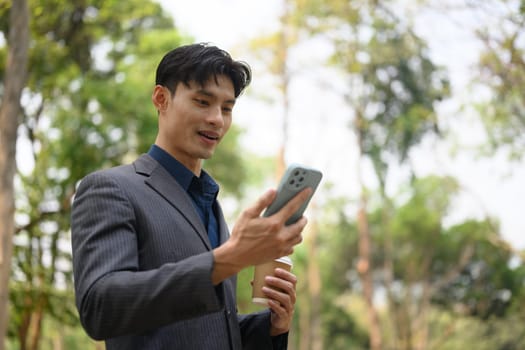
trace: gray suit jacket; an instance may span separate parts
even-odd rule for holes
[[[269,311],[241,316],[236,311],[236,278],[232,277],[215,287],[211,281],[213,255],[206,231],[188,195],[162,166],[148,155],[143,155],[131,165],[126,165],[90,174],[81,181],[74,199],[72,214],[72,247],[76,302],[82,325],[92,338],[106,341],[106,349],[156,349],[218,349],[272,349],[272,339],[269,335],[270,320]],[[220,207],[216,206],[221,243],[228,239],[229,232]],[[286,349],[287,335],[273,338],[273,344],[279,343],[279,348]]]

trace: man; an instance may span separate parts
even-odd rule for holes
[[[296,275],[277,268],[274,277],[267,277],[267,284],[275,289],[263,289],[270,301],[268,310],[250,315],[237,315],[235,298],[236,275],[241,269],[292,253],[295,245],[302,241],[301,232],[306,224],[304,217],[293,225],[285,226],[285,222],[307,197],[311,190],[305,190],[292,199],[281,211],[269,217],[261,217],[261,213],[274,199],[275,191],[271,190],[262,195],[254,205],[241,213],[230,235],[217,198],[218,186],[202,168],[202,161],[211,157],[231,125],[233,108],[237,98],[251,81],[251,71],[247,64],[232,59],[228,53],[213,46],[195,44],[176,48],[165,55],[158,66],[152,100],[158,114],[158,132],[154,145],[132,164],[92,173],[82,180],[76,194],[72,212],[72,240],[76,301],[82,324],[92,338],[106,341],[107,350],[120,349],[285,349],[295,303]]]

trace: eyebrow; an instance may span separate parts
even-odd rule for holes
[[[216,95],[212,93],[205,89],[199,89],[198,91],[197,89],[197,93],[204,95],[209,97],[216,98]],[[224,101],[226,103],[235,105],[234,104],[236,103],[236,99],[234,98],[235,99],[231,99]]]

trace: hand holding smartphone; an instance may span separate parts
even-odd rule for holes
[[[297,164],[291,164],[287,169],[280,182],[277,189],[277,194],[275,199],[267,208],[263,214],[263,216],[270,216],[278,211],[293,197],[307,187],[313,188],[311,194],[298,210],[287,220],[285,224],[289,225],[294,223],[301,218],[321,180],[322,174],[319,170]]]

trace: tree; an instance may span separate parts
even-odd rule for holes
[[[507,248],[494,244],[494,237],[500,235],[490,219],[480,220],[468,219],[446,228],[444,221],[451,209],[451,205],[459,187],[453,178],[441,178],[433,176],[415,181],[410,198],[396,208],[391,229],[397,248],[394,255],[394,280],[396,287],[392,295],[395,301],[404,312],[402,321],[398,325],[402,349],[428,349],[431,343],[438,343],[451,335],[445,329],[441,334],[430,329],[433,307],[445,309],[458,317],[467,315],[487,319],[491,317],[501,317],[521,293],[523,277],[522,272],[511,267],[510,263],[514,256]]]
[[[508,324],[510,331],[496,334],[495,329],[502,330],[508,319],[517,321],[523,318],[523,265],[510,264],[516,257],[505,247],[495,243],[498,235],[497,228],[490,220],[466,219],[450,227],[443,224],[454,209],[453,203],[460,190],[456,181],[448,177],[431,176],[426,178],[416,179],[394,198],[389,230],[396,245],[392,255],[394,269],[392,279],[391,301],[398,307],[397,323],[382,323],[382,339],[385,347],[393,349],[453,349],[462,348],[458,344],[475,348],[499,348],[506,344],[521,344],[524,334]],[[323,277],[323,330],[326,347],[332,349],[367,349],[367,323],[363,314],[366,310],[362,298],[355,297],[361,281],[356,270],[358,230],[355,221],[349,214],[350,201],[341,199],[325,208],[323,220],[324,229],[331,232],[330,236],[323,237],[319,248]],[[385,237],[378,228],[384,227],[382,209],[379,204],[376,209],[368,213],[369,222],[374,246],[382,246]],[[374,275],[380,275],[386,258],[380,250],[375,250],[371,257]],[[379,317],[383,321],[390,317],[388,308],[378,308]],[[371,198],[381,198],[381,193],[370,193]]]
[[[444,98],[448,93],[448,83],[440,69],[430,60],[425,43],[411,30],[410,26],[391,10],[388,2],[370,1],[333,1],[322,2],[300,1],[312,10],[309,15],[317,19],[307,21],[313,31],[333,41],[334,47],[333,64],[343,71],[348,81],[348,91],[346,96],[352,115],[352,129],[356,135],[359,163],[356,170],[361,192],[357,216],[359,235],[359,257],[358,267],[363,292],[368,308],[371,349],[382,349],[381,331],[378,314],[373,304],[374,280],[372,274],[371,257],[374,252],[368,218],[368,190],[362,174],[366,163],[371,161],[384,200],[388,201],[385,190],[389,166],[396,160],[402,163],[408,159],[410,149],[421,141],[425,134],[438,132],[434,103]],[[390,254],[392,244],[385,240],[385,255]],[[392,268],[387,259],[385,267],[387,279]],[[385,207],[385,225],[388,220],[388,207]],[[384,229],[380,229],[383,234],[389,234]]]
[[[471,78],[472,100],[467,102],[467,107],[474,107],[485,130],[486,142],[479,147],[485,156],[490,156],[499,151],[507,155],[510,160],[518,161],[522,159],[525,149],[524,131],[525,126],[524,115],[525,105],[522,92],[525,85],[524,67],[525,68],[523,36],[523,27],[525,23],[525,9],[522,0],[503,0],[476,2],[470,1],[439,1],[425,0],[420,3],[440,12],[445,16],[468,16],[475,19],[472,23],[460,23],[460,26],[470,31],[477,40],[476,44],[480,47],[478,60],[473,66],[475,75]]]
[[[362,314],[364,305],[356,300],[352,287],[358,283],[355,268],[357,254],[358,232],[355,218],[349,214],[349,210],[355,203],[347,198],[333,195],[324,207],[323,214],[319,220],[322,232],[330,232],[319,237],[318,252],[322,281],[321,308],[323,342],[326,349],[341,350],[351,349],[355,350],[362,349],[368,349],[369,340],[366,322],[366,317]],[[304,260],[309,257],[305,252]]]
[[[279,18],[280,26],[278,32],[256,38],[249,44],[256,54],[266,65],[268,70],[276,79],[276,86],[279,93],[279,104],[282,108],[281,129],[281,140],[276,161],[276,177],[278,181],[284,173],[286,166],[286,153],[287,149],[290,101],[290,82],[296,72],[290,68],[289,56],[295,46],[299,41],[299,35],[302,29],[300,25],[301,12],[294,1],[284,0],[282,4],[282,12]],[[321,291],[319,266],[317,260],[316,248],[319,231],[315,216],[312,217],[305,233],[305,244],[309,249],[311,258],[306,260],[308,278],[300,279],[298,283],[299,297],[301,301],[297,303],[297,309],[302,309],[296,314],[300,315],[297,341],[299,349],[306,349],[319,350],[323,348],[322,337],[320,331],[320,295]],[[290,347],[295,349],[296,343],[291,336]],[[311,203],[311,207],[315,207],[315,203]]]
[[[29,15],[28,4],[26,0],[14,1],[9,12],[9,23],[7,59],[3,79],[2,101],[0,108],[0,220],[2,224],[0,228],[0,350],[4,348],[8,322],[9,277],[11,269],[12,247],[12,240],[14,233],[14,214],[15,208],[14,179],[16,164],[15,156],[16,150],[17,133],[20,117],[20,99],[27,76],[27,70],[29,39]]]
[[[164,53],[191,39],[180,36],[173,26],[173,20],[164,14],[160,5],[152,1],[81,1],[46,0],[30,3],[32,37],[29,54],[31,68],[23,99],[21,124],[18,130],[27,145],[33,167],[17,173],[16,216],[11,293],[12,316],[9,325],[9,336],[15,339],[21,349],[39,349],[46,318],[55,320],[56,324],[78,326],[72,283],[69,220],[71,203],[77,182],[88,173],[97,169],[128,162],[138,154],[146,151],[155,138],[157,120],[150,99],[156,65]],[[214,174],[216,169],[224,194],[238,196],[241,192],[245,173],[237,142],[240,131],[234,128],[219,149],[213,162],[207,162],[206,168]],[[0,29],[4,32],[11,28],[6,19],[6,10],[0,8]],[[233,167],[239,171],[223,171]]]
[[[488,27],[483,26],[476,31],[477,36],[483,44],[483,48],[479,61],[479,72],[478,81],[482,86],[490,88],[490,97],[487,102],[480,102],[477,107],[484,123],[492,151],[497,149],[506,148],[511,159],[518,160],[522,159],[525,153],[525,100],[523,94],[525,87],[525,50],[523,28],[525,24],[525,7],[522,1],[504,1],[502,2],[490,2],[482,7],[490,17],[496,17],[496,23]]]
[[[144,6],[138,14],[129,8],[107,8],[96,3],[50,1],[31,4],[33,37],[30,54],[32,68],[27,87],[27,99],[23,106],[23,121],[21,130],[33,147],[34,167],[30,173],[19,173],[21,187],[17,196],[17,231],[14,254],[13,279],[11,284],[12,320],[10,326],[11,336],[16,334],[20,348],[38,348],[45,314],[54,317],[64,324],[77,324],[71,284],[70,257],[68,242],[70,202],[74,192],[75,184],[85,173],[96,167],[111,164],[123,155],[124,143],[119,140],[114,140],[117,131],[110,121],[102,127],[95,117],[96,92],[89,88],[116,86],[110,79],[118,73],[114,67],[99,69],[99,62],[91,52],[104,41],[123,40],[118,37],[128,31],[128,41],[137,40],[137,28],[125,23],[127,17],[119,18],[117,13],[134,18],[138,27],[149,20],[152,7]],[[118,146],[101,151],[112,141],[120,141]],[[113,51],[117,63],[121,58],[118,48]],[[156,4],[153,10],[159,13],[160,7]],[[109,28],[104,32],[99,29],[103,27]]]

